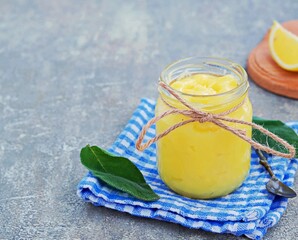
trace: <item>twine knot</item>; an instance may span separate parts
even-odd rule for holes
[[[202,123],[209,122],[214,124],[236,135],[240,138],[249,143],[253,147],[264,151],[268,153],[287,158],[293,158],[296,152],[294,147],[276,135],[261,126],[254,123],[227,117],[226,116],[240,108],[246,100],[245,98],[241,103],[230,109],[224,112],[217,114],[210,113],[204,112],[195,108],[189,104],[182,98],[172,89],[166,84],[160,81],[158,85],[164,89],[174,97],[182,104],[187,108],[185,109],[178,109],[172,106],[161,96],[161,98],[163,101],[170,109],[158,116],[156,116],[150,120],[148,122],[142,129],[136,142],[136,148],[141,151],[145,150],[148,147],[152,144],[176,129],[186,124],[193,122],[197,122]],[[246,131],[228,126],[223,122],[230,122],[250,126],[253,128],[258,130],[282,145],[289,151],[289,153],[285,153],[277,151],[267,146],[261,144],[253,140],[246,135]],[[154,124],[161,119],[167,116],[174,114],[181,114],[185,116],[189,117],[189,119],[175,124],[162,133],[157,135],[146,142],[142,144],[144,137],[148,129]]]
[[[214,115],[210,113],[206,113],[204,116],[201,117],[200,116],[198,120],[200,123],[211,122],[213,121],[214,117],[213,118]],[[195,117],[194,118],[195,120]]]

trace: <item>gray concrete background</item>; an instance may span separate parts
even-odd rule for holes
[[[80,149],[88,143],[108,147],[118,135],[142,97],[157,98],[156,83],[162,68],[177,59],[193,55],[227,57],[245,66],[248,54],[259,41],[275,19],[281,22],[298,18],[298,0],[258,1],[156,1],[81,1],[77,0],[25,1],[1,1],[0,6],[0,211],[0,239],[245,239],[227,235],[219,235],[197,230],[192,230],[170,223],[134,217],[124,213],[98,207],[82,202],[76,195],[76,186],[86,172],[79,159]],[[254,107],[255,115],[287,121],[298,120],[298,101],[274,95],[259,88],[251,82],[250,96]],[[265,239],[295,239],[298,235],[298,198],[289,201],[288,208],[278,225],[269,231]],[[297,180],[294,188],[298,190]]]

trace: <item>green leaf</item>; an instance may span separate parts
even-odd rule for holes
[[[154,201],[159,199],[159,197],[151,188],[146,182],[142,174],[139,170],[129,159],[122,157],[114,155],[96,146],[92,146],[87,145],[86,147],[82,148],[80,156],[82,164],[88,169],[92,172],[92,174],[102,181],[111,186],[117,189],[127,193],[139,199],[147,201]]]
[[[296,151],[296,154],[295,156],[297,159],[298,155],[298,136],[295,132],[294,130],[287,126],[281,121],[277,120],[270,120],[264,119],[257,117],[253,117],[253,122],[264,127],[266,129],[280,137],[295,147]],[[285,153],[287,153],[288,152],[286,148],[282,145],[269,137],[266,135],[255,129],[253,129],[252,135],[254,140],[262,144],[267,145],[275,150]]]

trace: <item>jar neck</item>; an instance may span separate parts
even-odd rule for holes
[[[238,64],[237,64],[225,59],[214,58],[210,58],[190,57],[192,58],[183,59],[168,65],[162,72],[159,79],[166,84],[181,97],[190,103],[196,108],[212,112],[216,112],[228,105],[235,105],[244,99],[247,94],[249,87],[246,71]],[[194,75],[195,74],[208,74],[220,76],[231,75],[235,78],[238,84],[236,87],[226,92],[210,95],[202,95],[188,94],[175,89],[171,88],[171,83],[186,76]],[[159,91],[161,95],[169,104],[178,108],[183,108],[183,106],[167,91],[159,86]]]

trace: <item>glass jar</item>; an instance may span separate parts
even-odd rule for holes
[[[226,195],[232,192],[242,184],[248,174],[250,167],[251,147],[249,144],[232,133],[209,122],[192,122],[174,130],[162,138],[157,143],[157,158],[159,175],[166,185],[177,193],[191,198],[206,199],[214,198]],[[205,112],[218,114],[226,111],[238,105],[243,101],[245,102],[235,111],[225,116],[232,118],[252,122],[252,107],[248,95],[249,85],[246,72],[241,66],[226,59],[191,57],[191,58],[183,59],[173,63],[166,67],[161,73],[160,80],[171,87],[171,83],[181,78],[181,76],[190,76],[194,74],[209,74],[213,76],[219,76],[232,75],[237,81],[237,86],[231,90],[222,93],[210,95],[201,95],[191,94],[172,89],[195,108]],[[158,99],[155,111],[158,116],[171,108],[164,102],[161,97],[172,106],[179,109],[187,108],[160,86],[159,90],[160,96]],[[175,124],[190,118],[180,114],[173,114],[163,118],[156,123],[156,133],[160,134]],[[246,131],[246,135],[251,137],[252,127],[235,123],[223,122],[229,126]]]

